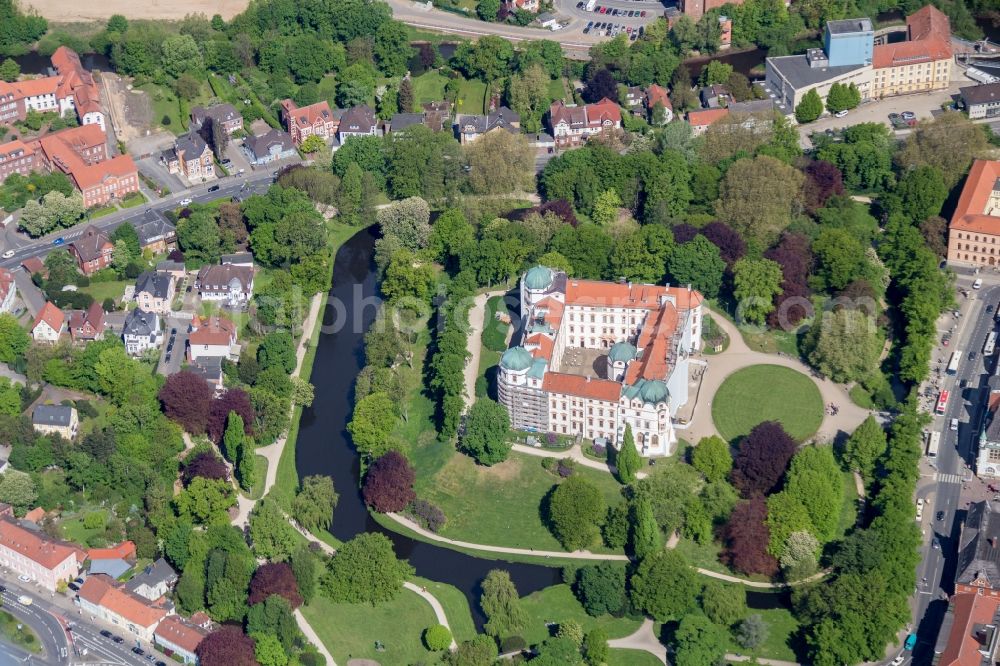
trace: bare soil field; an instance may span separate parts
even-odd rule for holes
[[[104,0],[98,3],[81,3],[77,0],[26,0],[21,3],[24,8],[32,8],[40,15],[52,22],[78,22],[107,19],[114,14],[121,14],[131,19],[155,19],[178,20],[187,15],[201,13],[210,17],[215,14],[220,14],[224,19],[228,19],[243,11],[248,4],[248,0],[146,0],[142,3],[131,0]]]

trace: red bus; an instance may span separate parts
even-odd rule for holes
[[[947,404],[949,397],[949,392],[946,390],[940,392],[935,411],[938,414],[944,414],[946,409]]]

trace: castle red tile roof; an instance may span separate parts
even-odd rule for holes
[[[548,392],[588,398],[610,402],[618,402],[621,394],[622,384],[611,380],[591,378],[573,374],[554,372],[545,372],[542,389]]]
[[[625,380],[625,384],[633,384],[640,379],[653,380],[665,380],[670,369],[671,340],[677,331],[679,318],[675,307],[668,302],[654,315],[649,316],[639,334],[636,347],[643,351],[637,362],[629,364]]]
[[[58,94],[60,98],[72,96],[78,113],[81,118],[87,113],[94,112],[101,112],[99,92],[97,86],[91,73],[84,68],[77,53],[65,46],[60,46],[51,57],[52,63],[59,75],[59,87]]]
[[[177,615],[166,616],[153,633],[158,637],[189,652],[193,653],[201,642],[209,634],[206,630],[194,624],[185,621]]]
[[[684,287],[672,287],[642,284],[618,283],[569,278],[566,287],[566,303],[575,305],[651,309],[660,309],[661,298],[672,297],[678,310],[683,311],[697,307],[703,301],[700,292]]]
[[[8,518],[0,518],[0,545],[14,551],[48,569],[53,569],[70,557],[76,556],[76,562],[82,562],[84,558],[82,551],[72,545],[52,540],[40,534],[22,527]]]
[[[1000,217],[987,214],[986,207],[992,192],[1000,179],[1000,161],[975,160],[967,178],[950,223],[950,230],[977,232],[996,235],[1000,235]]]
[[[93,604],[104,608],[138,626],[145,628],[155,625],[167,615],[167,610],[151,606],[145,599],[121,589],[115,585],[113,580],[103,574],[90,575],[81,587],[78,593],[81,598]]]

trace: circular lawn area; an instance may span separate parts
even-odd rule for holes
[[[712,417],[716,427],[724,439],[730,442],[744,436],[759,423],[772,420],[780,422],[788,433],[798,441],[802,441],[814,434],[818,429],[824,416],[824,408],[820,391],[809,376],[786,367],[775,365],[755,365],[736,371],[725,379],[713,398]]]

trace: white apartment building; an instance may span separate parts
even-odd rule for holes
[[[630,424],[638,451],[645,456],[667,456],[673,454],[677,440],[672,419],[688,399],[689,354],[701,348],[701,294],[689,288],[577,280],[541,265],[529,270],[521,280],[521,316],[525,324],[522,345],[507,350],[501,358],[498,380],[499,401],[507,407],[515,429],[604,440],[618,447],[623,440],[626,426]]]

